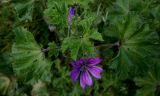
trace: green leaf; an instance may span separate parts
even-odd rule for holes
[[[89,38],[96,40],[103,41],[102,35],[98,32],[95,30],[94,30],[90,32],[91,34],[89,36]],[[91,32],[92,32],[93,33],[91,33]]]
[[[48,42],[49,49],[50,49],[48,53],[48,56],[51,57],[53,56],[57,57],[59,54],[60,49],[59,49],[55,43],[56,42],[50,42],[49,44]]]
[[[19,28],[15,28],[14,32],[15,32],[16,37],[15,38],[15,42],[12,47],[13,62],[12,66],[13,65],[14,72],[15,72],[19,79],[30,84],[34,84],[37,80],[42,79],[40,80],[50,81],[51,76],[50,71],[51,64],[50,63],[47,59],[45,59],[43,52],[42,53],[41,49],[34,39],[33,35],[25,29],[20,27]]]
[[[145,80],[147,79],[151,79],[149,78],[142,78],[144,79],[140,78],[137,78],[136,81],[137,85],[141,87],[144,87],[137,91],[137,92],[136,96],[155,96],[154,93],[155,95],[155,90],[156,90],[155,86],[152,80],[151,81],[149,80]]]
[[[5,95],[10,96],[8,95],[12,96],[14,96],[10,94],[14,94],[14,88],[16,88],[16,79],[12,76],[9,77],[5,75],[0,73],[0,95]]]
[[[37,82],[39,83],[36,83],[33,87],[31,94],[34,96],[49,96],[48,92],[47,91],[46,84],[44,82],[40,81]]]
[[[77,54],[78,56],[79,49],[81,45],[81,40],[77,38],[77,39],[72,37],[68,37],[64,39],[62,43],[62,49],[61,47],[63,54],[68,48],[71,52],[71,58],[75,60],[77,59]]]
[[[114,58],[112,62],[111,61],[111,66],[110,67],[117,70],[116,71],[116,72],[119,77],[125,79],[128,77],[128,73],[130,69],[130,66],[134,63],[130,60],[132,59],[128,56],[128,52],[122,48],[120,48],[120,50],[117,56],[116,58],[115,56],[115,60]]]
[[[119,54],[111,61],[111,68],[115,69],[117,70],[117,74],[120,78],[125,79],[124,77],[125,77],[129,76],[129,72],[131,72],[130,76],[136,74],[136,75],[141,74],[143,74],[147,69],[149,65],[145,63],[149,61],[144,59],[147,57],[149,57],[157,55],[157,53],[160,49],[159,39],[156,33],[154,32],[150,32],[149,26],[146,24],[140,24],[140,19],[134,14],[130,13],[128,16],[124,16],[124,20],[121,22],[117,21],[119,22],[115,23],[115,28],[118,30],[114,30],[110,31],[112,35],[112,32],[120,35],[116,38],[119,38],[120,40],[120,45],[118,46],[119,50]],[[152,58],[148,59],[151,60]],[[143,69],[140,68],[143,67]]]
[[[93,57],[97,56],[96,50],[93,43],[88,39],[90,38],[82,38],[81,43],[81,48],[83,56],[84,57]]]
[[[68,49],[71,43],[69,42],[71,42],[71,38],[68,37],[64,39],[61,46],[61,49],[63,53]]]
[[[82,38],[66,37],[68,38],[66,38],[63,40],[61,49],[63,53],[68,49],[71,51],[71,58],[75,60],[76,60],[78,56],[82,57],[95,56],[96,54],[95,49],[93,45],[89,39],[89,38],[84,37]]]
[[[90,31],[92,24],[95,19],[95,14],[94,14],[90,12],[90,14],[88,13],[83,20],[81,20],[78,24],[83,27],[84,33],[86,33]]]
[[[126,14],[128,14],[129,10],[129,1],[131,0],[117,0],[117,2],[116,3],[119,8]]]
[[[68,4],[66,2],[59,0],[58,1],[48,0],[47,4],[48,6],[48,7],[44,12],[44,16],[45,16],[48,23],[51,24],[55,24],[59,25],[63,28],[64,27],[68,27],[67,19],[68,9],[69,11]]]
[[[10,52],[6,52],[2,54],[0,54],[0,63],[1,61],[0,66],[0,73],[9,74],[9,75],[13,75],[12,69],[13,71],[12,67],[11,62],[12,64],[12,57],[10,56]]]
[[[137,91],[136,96],[159,96],[160,92],[159,90],[160,78],[160,73],[159,68],[160,70],[160,65],[159,63],[157,64],[152,64],[155,65],[154,68],[153,67],[151,71],[148,71],[148,74],[142,77],[139,77],[135,78],[136,85],[140,87],[142,87]]]
[[[18,1],[14,0],[13,3],[14,1],[15,8],[20,19],[20,21],[27,20],[31,21],[32,19],[32,17],[34,5],[35,0],[30,0]]]
[[[79,39],[73,39],[71,43],[70,41],[71,45],[70,47],[71,51],[71,58],[74,58],[72,59],[76,60],[78,55],[81,44],[81,40]]]
[[[96,40],[103,41],[102,35],[98,32],[97,33],[97,29],[93,28],[92,26],[95,19],[95,14],[91,13],[91,14],[88,13],[85,18],[86,19],[81,20],[78,24],[83,27],[83,30],[84,36],[82,37],[86,38],[90,38]]]

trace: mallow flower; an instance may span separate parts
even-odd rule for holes
[[[100,73],[104,70],[100,67],[96,66],[98,64],[102,61],[100,58],[96,57],[97,58],[82,58],[76,61],[71,62],[72,66],[72,70],[70,74],[70,75],[73,80],[74,81],[78,81],[76,80],[80,79],[80,86],[83,88],[87,87],[85,86],[89,86],[93,85],[93,81],[91,76],[96,77],[94,78],[100,79],[101,77]]]

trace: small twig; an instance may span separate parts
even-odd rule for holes
[[[106,48],[111,48],[115,46],[120,46],[119,42],[119,41],[112,44],[105,44],[94,46],[97,48],[105,47]],[[42,52],[47,52],[53,49],[54,48],[45,48],[47,49],[42,49]],[[58,46],[55,48],[58,49],[62,47]]]

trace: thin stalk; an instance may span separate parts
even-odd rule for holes
[[[97,48],[105,47],[106,48],[111,48],[115,46],[120,46],[119,42],[119,41],[112,44],[105,44],[94,46]]]

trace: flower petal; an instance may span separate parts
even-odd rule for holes
[[[74,68],[75,67],[78,65],[76,61],[72,61],[71,64]]]
[[[80,65],[83,65],[86,60],[82,58],[76,62]]]
[[[80,84],[82,88],[85,88],[86,86],[86,82],[85,82],[83,74],[81,74],[80,79]]]
[[[102,60],[98,57],[94,58],[89,58],[88,61],[88,65],[94,65],[99,64]]]
[[[83,79],[83,77],[81,73],[80,80],[80,84],[82,88],[85,88],[86,87],[86,83]]]
[[[81,66],[82,64],[83,66],[83,62],[80,58],[80,60],[74,61],[71,62],[71,65],[75,68],[80,68]]]
[[[84,70],[81,74],[80,81],[81,87],[84,88],[85,88],[86,84],[87,85],[91,86],[93,83],[92,79],[90,75],[87,70]]]
[[[96,78],[101,78],[101,77],[100,73],[104,70],[100,67],[96,66],[89,66],[88,69],[91,74]]]
[[[78,79],[80,72],[78,69],[73,69],[70,74],[71,78],[75,81]]]
[[[90,86],[94,83],[93,82],[92,79],[89,73],[88,72],[88,71],[85,72],[85,76],[86,84]]]

